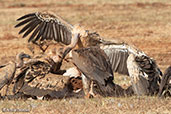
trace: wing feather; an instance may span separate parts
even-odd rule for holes
[[[66,32],[63,30],[63,34],[64,38],[63,42],[67,42],[66,38],[67,36]]]
[[[17,21],[18,21],[22,20],[26,18],[35,16],[35,13],[29,13],[31,14],[27,14],[17,19]]]
[[[22,21],[16,25],[15,24],[15,28],[23,25],[27,23],[36,18],[35,16],[31,17],[30,17]]]
[[[28,42],[29,42],[39,33],[41,28],[43,27],[43,23],[41,22],[40,24],[32,34],[29,39]]]
[[[64,40],[63,32],[63,28],[64,27],[60,26],[60,30],[61,38],[61,42],[65,41]]]
[[[38,41],[36,40],[40,39],[40,36],[42,39],[42,36],[46,27],[47,23],[43,23],[42,28],[41,28],[39,33],[36,38],[37,39],[32,40],[34,41]]]
[[[19,34],[23,33],[25,31],[29,28],[30,28],[30,26],[34,25],[34,21],[38,20],[35,18],[29,22],[26,26],[19,31]]]
[[[57,41],[57,30],[55,24],[53,22],[53,26],[52,24],[53,28],[54,36],[54,40]]]
[[[126,50],[122,51],[120,53],[121,58],[120,56],[121,60],[120,58],[120,64],[118,68],[118,72],[120,73],[125,72],[122,74],[128,74],[127,65],[127,61],[126,63],[128,56],[128,54]]]
[[[50,26],[50,38],[48,39],[53,40],[54,36],[53,27],[53,23],[51,23]]]
[[[58,37],[57,42],[59,42],[61,41],[60,29],[60,25],[58,25],[56,24],[57,31],[58,35],[57,33],[58,36],[57,39]]]
[[[48,29],[49,25],[49,22],[48,24],[47,22],[45,28],[43,32],[44,32],[41,39],[40,40],[42,41],[46,39],[47,39],[47,35],[49,27]]]
[[[27,14],[23,16],[16,20],[21,22],[16,25],[15,27],[19,27],[23,25],[24,27],[20,30],[19,34],[25,32],[23,36],[24,37],[25,37],[33,31],[34,35],[33,33],[31,37],[30,37],[28,41],[32,41],[36,42],[38,40],[55,40],[55,41],[63,43],[69,45],[71,41],[72,33],[73,26],[69,24],[62,19],[58,16],[55,15],[51,13],[45,12],[37,12],[35,13]],[[43,26],[39,23],[44,23]],[[38,29],[34,29],[35,27],[40,28]],[[37,35],[36,37],[36,33],[40,33]],[[20,20],[24,20],[22,21]],[[39,27],[40,26],[42,27]]]
[[[50,26],[51,28],[51,23],[47,24],[49,25],[47,31],[47,37],[45,38],[50,39],[51,30]]]
[[[116,49],[115,53],[117,53],[112,56],[116,59],[115,60],[116,64],[114,65],[115,67],[114,66],[115,71],[117,71],[119,67],[121,59],[120,55],[119,57],[120,53],[119,51],[118,54]],[[117,57],[114,57],[115,56]]]
[[[27,36],[29,33],[33,31],[33,29],[35,29],[37,25],[41,23],[41,22],[42,21],[38,20],[34,22],[33,25],[32,24],[28,30],[27,30],[23,36],[23,38]]]
[[[112,67],[113,72],[117,72],[121,74],[129,75],[128,73],[127,64],[127,60],[129,53],[128,54],[128,50],[125,46],[124,48],[124,45],[112,44],[113,45],[109,45],[101,46],[101,50],[102,48],[110,60]]]

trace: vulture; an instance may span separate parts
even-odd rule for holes
[[[5,95],[7,95],[8,89],[8,87],[11,83],[12,82],[15,75],[17,69],[22,67],[24,63],[23,59],[26,58],[30,58],[30,55],[26,54],[22,52],[18,54],[17,53],[16,60],[17,61],[9,61],[7,64],[3,65],[0,66],[0,91],[6,84],[7,86]]]
[[[84,93],[86,98],[90,98],[92,96],[94,97],[95,95],[93,89],[93,83],[97,84],[101,93],[101,95],[106,96],[119,96],[123,95],[124,90],[119,86],[113,83],[114,76],[113,73],[110,61],[109,59],[103,50],[96,46],[92,47],[85,48],[77,49],[76,49],[72,51],[73,58],[73,62],[77,67],[81,73],[82,80]]]
[[[68,77],[60,76],[59,74],[65,72],[62,70],[55,71],[58,64],[55,63],[52,59],[48,58],[40,57],[42,58],[34,58],[29,60],[31,61],[27,61],[21,69],[21,71],[16,77],[14,83],[13,93],[16,95],[20,94],[21,93],[24,95],[32,96],[33,97],[37,97],[43,99],[52,99],[56,98],[73,97],[79,97],[79,95],[74,95],[79,92],[78,90],[83,87],[82,86],[81,78],[77,77]]]
[[[84,30],[80,25],[72,25],[62,19],[61,17],[49,12],[37,12],[33,13],[29,13],[17,19],[17,21],[21,21],[14,27],[24,26],[19,32],[19,34],[23,33],[23,39],[30,34],[29,39],[28,37],[28,42],[31,42],[39,44],[42,42],[53,41],[64,45],[62,49],[62,56],[60,61],[62,61],[69,52],[75,50],[84,48],[86,49],[90,47],[96,46],[99,54],[103,50],[107,57],[102,57],[109,60],[111,65],[111,69],[110,74],[112,71],[116,72],[130,76],[132,83],[131,87],[136,95],[151,95],[156,94],[159,90],[160,75],[162,74],[155,61],[143,52],[139,50],[134,47],[124,43],[120,43],[113,41],[107,41],[98,34],[96,32],[92,32],[88,30]],[[73,62],[78,69],[80,70],[81,74],[86,75],[82,77],[91,77],[83,73],[86,72],[86,68],[84,72],[77,64],[75,64],[73,59]],[[99,80],[102,85],[106,85],[106,81],[104,84],[104,79],[96,79],[92,76],[91,80],[95,80],[95,82]],[[96,61],[98,64],[98,61],[101,62],[101,55],[99,58],[95,58],[94,57],[95,61],[91,60],[92,64]],[[111,79],[112,74],[105,77],[105,80]],[[87,52],[87,57],[93,54],[95,52],[91,52],[90,55]],[[104,62],[103,64],[107,65],[108,63]],[[74,51],[70,56],[73,56]],[[84,62],[81,60],[78,62]],[[86,58],[86,55],[83,56]],[[89,65],[84,65],[87,66]]]

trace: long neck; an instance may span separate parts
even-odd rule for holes
[[[73,34],[71,41],[71,44],[68,46],[73,49],[77,44],[79,40],[78,36],[79,38],[78,34],[77,32],[77,34]]]
[[[80,34],[77,33],[72,35],[71,44],[65,47],[63,53],[61,60],[62,62],[63,60],[68,53],[74,48],[75,48],[78,42],[79,36],[78,35]]]

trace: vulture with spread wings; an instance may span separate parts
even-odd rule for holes
[[[63,54],[62,59],[72,50],[75,49],[79,49],[88,47],[93,46],[97,46],[101,49],[104,50],[105,53],[109,59],[111,64],[111,69],[115,72],[128,75],[131,77],[132,83],[132,87],[134,91],[134,93],[140,95],[154,94],[159,91],[159,87],[158,83],[160,80],[161,71],[160,70],[153,59],[152,59],[141,51],[135,48],[123,43],[119,43],[111,41],[107,41],[103,39],[97,33],[88,31],[77,25],[73,26],[65,21],[60,17],[52,13],[44,12],[35,12],[37,13],[33,13],[27,14],[17,19],[17,21],[21,21],[15,27],[25,26],[20,30],[19,34],[24,33],[23,38],[30,34],[30,36],[28,40],[28,42],[37,42],[46,41],[50,40],[62,43],[66,45],[63,50]]]

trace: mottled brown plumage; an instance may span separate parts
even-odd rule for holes
[[[41,57],[42,58],[32,59],[26,63],[25,64],[21,69],[22,70],[21,72],[17,77],[16,75],[15,89],[15,93],[22,87],[24,83],[28,83],[32,82],[35,78],[44,78],[47,74],[51,72],[53,73],[57,73],[60,68],[61,64],[56,64],[51,58]],[[60,67],[56,69],[56,65]],[[54,65],[55,67],[53,67]]]
[[[13,92],[16,94],[19,93],[23,93],[26,95],[41,97],[44,97],[49,96],[49,98],[60,98],[76,96],[74,92],[77,92],[78,89],[82,90],[82,85],[81,87],[82,82],[80,82],[80,78],[75,77],[77,78],[71,77],[73,78],[68,77],[64,77],[56,74],[62,74],[65,72],[60,70],[58,71],[54,71],[54,70],[57,65],[54,65],[50,62],[49,62],[51,59],[50,60],[46,58],[40,58],[38,59],[32,59],[26,63],[25,63],[24,67],[22,67],[20,74],[17,75],[15,81]]]
[[[5,95],[7,94],[8,88],[8,87],[11,83],[15,75],[15,73],[18,67],[19,68],[23,66],[23,59],[26,58],[30,58],[30,56],[22,52],[23,53],[18,54],[16,57],[16,61],[9,61],[9,63],[8,63],[1,68],[0,69],[0,91],[6,84],[7,86],[7,87]]]
[[[80,79],[72,77],[73,78],[61,76],[60,75],[56,75],[49,73],[44,77],[43,78],[39,77],[35,77],[32,81],[28,82],[21,78],[16,82],[15,89],[15,93],[24,93],[25,95],[29,95],[38,97],[42,97],[46,98],[48,95],[48,99],[55,99],[71,97],[79,97],[80,94],[82,97],[82,92],[79,90],[82,90],[82,81],[81,83]],[[24,73],[22,74],[20,74],[20,76],[22,75],[22,78],[25,74]],[[20,83],[23,81],[24,81],[24,83]],[[80,93],[77,95],[78,91]]]

